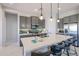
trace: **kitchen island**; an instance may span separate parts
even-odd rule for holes
[[[64,41],[68,39],[74,38],[72,36],[68,36],[64,35],[53,34],[52,36],[48,37],[40,38],[42,37],[36,37],[36,42],[33,41],[34,37],[22,38],[21,39],[23,46],[23,50],[24,54],[23,52],[24,56],[29,56],[27,55],[31,56],[31,52],[35,50],[42,48],[40,47],[50,46],[57,43]]]

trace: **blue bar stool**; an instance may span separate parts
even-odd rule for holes
[[[77,54],[75,46],[74,48],[74,53],[70,53],[71,49],[70,48],[71,44],[73,47],[74,42],[78,41],[73,39],[67,39],[69,40],[65,41],[65,45],[64,52],[66,52],[68,56],[71,54],[76,54],[77,57]]]
[[[52,45],[51,48],[51,54],[53,54],[55,56],[61,56],[62,54],[62,49],[63,49],[65,45],[64,46],[63,42],[59,43],[55,45]]]
[[[73,45],[74,47],[74,49],[75,53],[73,53],[77,55],[75,56],[78,56],[76,49],[77,45],[77,39],[73,39],[72,47]]]
[[[64,52],[62,53],[66,52],[66,55],[69,56],[70,46],[72,44],[73,40],[69,39],[65,41],[64,40],[65,47],[64,48]]]
[[[34,56],[50,56],[51,51],[49,46],[45,46],[47,47],[43,47],[34,51],[32,51],[31,55]]]

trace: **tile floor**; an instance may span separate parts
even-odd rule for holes
[[[4,48],[0,47],[0,56],[23,56],[23,48],[21,47],[9,46],[5,47],[2,47]],[[69,47],[71,48],[70,53],[71,53],[70,56],[76,56],[74,53],[74,47],[73,46]],[[76,47],[76,50],[79,57],[79,47]],[[67,56],[67,55],[63,53],[62,56]],[[51,53],[50,56],[53,56]]]

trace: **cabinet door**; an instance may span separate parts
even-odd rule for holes
[[[43,28],[45,28],[45,20],[41,20],[37,17],[33,17],[32,15],[32,25],[38,25],[38,27]]]
[[[22,16],[20,16],[20,29],[25,29],[26,27],[26,18]]]
[[[32,25],[38,25],[38,18],[34,16],[32,16]]]
[[[39,25],[41,28],[45,28],[45,20],[41,20],[39,19],[38,21]]]
[[[64,23],[69,23],[70,16],[69,18],[69,16],[64,18],[63,19]]]
[[[30,29],[31,27],[31,18],[29,17],[25,17],[21,16],[20,19],[20,28],[23,29]]]
[[[64,26],[63,19],[60,19],[60,22],[58,22],[58,27],[59,29],[63,29],[63,24]]]
[[[71,23],[73,23],[77,22],[77,17],[78,19],[77,15],[74,15],[70,16],[70,18],[69,22]]]
[[[31,29],[31,17],[27,17],[26,20],[26,25],[27,29]]]

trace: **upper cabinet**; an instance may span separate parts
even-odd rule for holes
[[[39,19],[39,17],[32,16],[32,26],[35,26],[36,25],[41,28],[45,28],[45,20],[44,19],[42,20]]]
[[[58,22],[58,28],[61,29],[63,28],[63,23],[64,25],[63,20],[64,19],[60,19],[60,22]]]
[[[76,23],[78,18],[78,15],[74,15],[70,16],[70,21],[68,22],[72,23]]]
[[[41,20],[39,19],[38,23],[41,28],[45,28],[45,20]]]
[[[64,23],[69,23],[70,17],[68,16],[69,17],[64,17],[63,20]]]
[[[32,16],[31,21],[32,19],[32,25],[40,25],[38,24],[39,18],[38,17]]]
[[[31,18],[29,17],[20,16],[20,29],[31,29]]]
[[[68,16],[63,18],[65,24],[66,23],[76,23],[78,18],[78,15],[70,15],[72,16]]]
[[[45,28],[45,20],[40,20],[39,17],[33,16],[30,17],[20,16],[20,29],[31,29],[36,26],[39,28]]]

